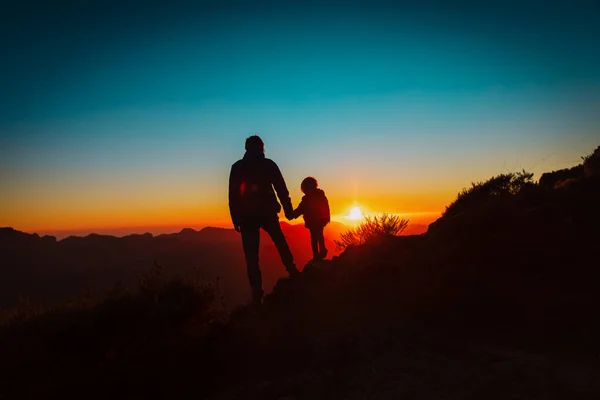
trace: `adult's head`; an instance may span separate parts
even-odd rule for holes
[[[245,146],[245,150],[251,152],[263,152],[264,154],[264,143],[262,139],[257,135],[252,135],[246,139]]]

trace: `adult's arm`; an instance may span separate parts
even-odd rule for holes
[[[282,174],[279,168],[275,162],[272,162],[271,171],[271,179],[273,186],[282,205],[286,218],[291,219],[294,211],[286,184]]]
[[[234,164],[231,169],[229,179],[229,190],[228,194],[229,200],[229,206],[231,218],[234,226],[239,226],[241,222],[240,213],[241,194],[240,187],[241,183],[237,171],[236,165]]]

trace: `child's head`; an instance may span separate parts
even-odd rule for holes
[[[302,192],[306,194],[315,190],[318,188],[318,184],[317,180],[313,177],[308,177],[303,180],[301,184],[301,188]]]

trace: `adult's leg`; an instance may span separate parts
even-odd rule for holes
[[[261,227],[268,233],[275,245],[278,251],[282,261],[288,272],[292,275],[298,272],[294,263],[293,256],[280,226],[278,216],[274,215],[273,217],[269,217],[264,220]]]
[[[245,224],[241,226],[241,231],[243,246],[247,268],[247,272],[253,296],[253,300],[257,300],[261,299],[263,295],[262,276],[259,264],[260,228],[258,224]]]

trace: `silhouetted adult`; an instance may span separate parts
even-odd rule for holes
[[[253,302],[261,303],[263,297],[262,276],[259,264],[260,228],[264,229],[271,237],[290,276],[294,276],[299,273],[294,263],[293,257],[279,223],[278,213],[282,210],[277,200],[274,189],[277,193],[287,219],[292,219],[293,208],[287,187],[283,177],[276,163],[265,157],[263,141],[258,135],[247,137],[245,144],[245,153],[244,157],[232,165],[229,182],[229,204],[232,221],[236,230],[241,233],[247,267],[247,271],[253,295]]]

